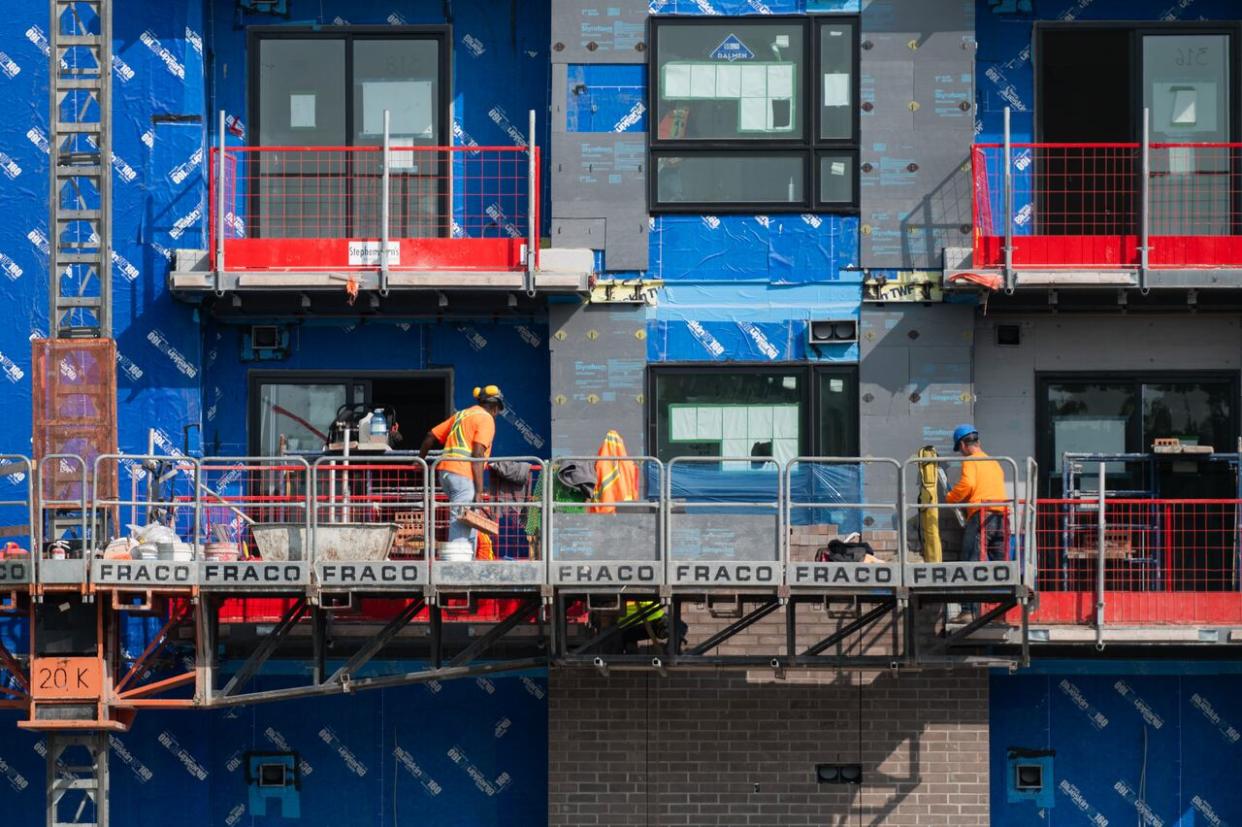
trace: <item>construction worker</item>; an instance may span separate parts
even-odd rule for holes
[[[1007,560],[1004,501],[1008,500],[1002,466],[994,460],[980,459],[988,456],[981,446],[978,430],[972,424],[961,424],[953,431],[954,451],[971,460],[962,463],[961,475],[957,483],[947,494],[945,500],[949,503],[995,503],[997,504],[967,509],[968,515],[965,525],[959,560],[965,562],[979,561],[982,551],[990,562]],[[967,604],[958,616],[950,621],[968,622],[975,614],[975,606]]]
[[[473,395],[478,404],[455,414],[432,428],[426,435],[420,448],[420,456],[425,460],[430,450],[442,445],[441,457],[436,466],[439,486],[447,495],[450,503],[467,504],[477,502],[479,494],[483,489],[484,462],[476,461],[490,456],[495,433],[495,418],[505,407],[504,397],[499,387],[495,385],[474,388]],[[466,506],[460,505],[450,509],[449,541],[468,539],[473,547],[478,532],[462,520]]]

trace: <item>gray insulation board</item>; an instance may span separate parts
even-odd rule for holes
[[[862,24],[860,161],[861,264],[870,267],[940,267],[942,247],[969,244],[971,228],[969,150],[974,135],[974,3],[967,0],[928,0],[916,3],[897,0],[872,0],[863,11]]]
[[[863,455],[890,457],[903,462],[925,445],[932,443],[943,456],[952,448],[948,442],[953,428],[973,416],[972,357],[974,322],[974,306],[943,305],[889,304],[863,306],[861,319],[859,380],[860,398],[860,442]],[[892,475],[871,474],[866,478],[865,493],[867,502],[891,502],[897,495]]]
[[[552,135],[552,194],[554,209],[553,222],[563,219],[603,219],[605,223],[603,243],[593,243],[591,248],[604,250],[606,267],[610,270],[645,270],[648,266],[648,217],[646,211],[646,133],[569,133],[554,131]]]
[[[644,453],[646,415],[645,400],[645,371],[647,362],[646,311],[644,306],[552,304],[550,308],[550,331],[552,414],[552,450],[554,456],[594,456],[607,431],[614,428],[622,435],[631,456]]]
[[[642,63],[646,61],[646,24],[649,11],[649,0],[552,0],[551,53],[553,63]]]

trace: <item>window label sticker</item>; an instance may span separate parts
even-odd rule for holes
[[[736,35],[730,34],[709,55],[711,59],[731,61],[754,59],[755,55]]]

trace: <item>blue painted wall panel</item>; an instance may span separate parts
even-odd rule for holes
[[[201,246],[206,187],[202,175],[203,134],[200,125],[154,125],[156,115],[198,115],[204,113],[203,6],[190,2],[119,9],[114,19],[113,114],[113,193],[114,213],[112,278],[115,332],[119,353],[119,443],[124,450],[145,450],[148,427],[155,426],[179,444],[182,427],[199,421],[199,333],[192,308],[171,300],[165,286],[173,248]],[[0,168],[6,176],[6,219],[0,226],[0,300],[8,311],[0,330],[0,370],[6,384],[5,450],[30,451],[30,338],[47,334],[48,155],[47,4],[38,0],[12,0],[0,18],[0,103],[8,116],[0,124]]]

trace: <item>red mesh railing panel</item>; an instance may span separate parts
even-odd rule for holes
[[[226,267],[230,258],[239,269],[318,268],[372,268],[379,266],[379,247],[315,244],[322,241],[377,242],[382,238],[383,153],[380,147],[237,147],[225,149],[223,187],[219,185],[219,149],[212,150],[211,233],[213,257],[219,230],[218,210],[223,208]],[[526,147],[430,147],[392,146],[389,155],[388,237],[393,246],[389,254],[389,269],[473,268],[469,256],[435,262],[435,247],[410,241],[451,240],[473,244],[479,258],[477,269],[496,269],[488,252],[527,242],[531,217],[539,221],[538,148],[535,152],[535,198],[532,204],[530,154]]]
[[[1138,499],[1109,499],[1105,505],[1105,521],[1101,532],[1097,500],[1040,500],[1037,513],[1038,573],[1036,583],[1041,603],[1035,619],[1047,622],[1091,623],[1099,575],[1100,541],[1103,537],[1105,622],[1142,624],[1242,622],[1242,535],[1239,530],[1242,500]]]
[[[1057,144],[1023,143],[1011,145],[1011,209],[1006,211],[1004,147],[999,144],[978,144],[972,151],[976,266],[993,267],[1003,265],[1006,222],[1011,226],[1014,266],[1037,267],[1135,267],[1140,264],[1141,224],[1143,216],[1142,155],[1140,144]],[[1216,267],[1242,264],[1242,144],[1156,144],[1150,144],[1146,207],[1150,267]]]

